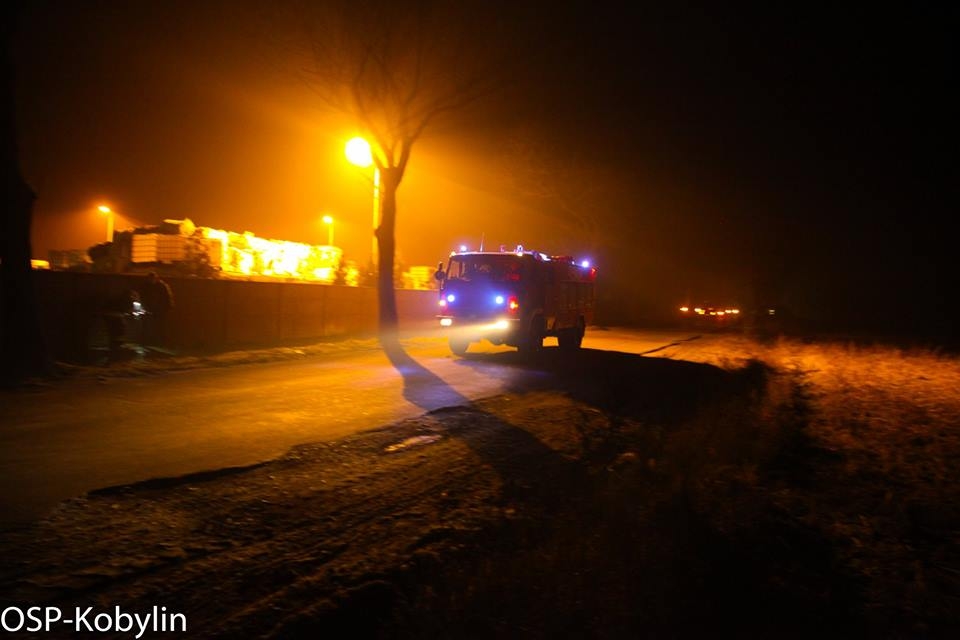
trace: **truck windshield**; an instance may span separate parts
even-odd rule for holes
[[[465,281],[482,280],[497,282],[519,281],[521,277],[521,264],[519,256],[506,254],[508,255],[462,255],[452,257],[448,267],[447,278]]]

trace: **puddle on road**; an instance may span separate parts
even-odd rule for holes
[[[411,437],[406,439],[401,442],[386,447],[384,451],[388,453],[396,452],[415,447],[431,444],[441,439],[442,435],[435,434],[433,435],[423,435]]]

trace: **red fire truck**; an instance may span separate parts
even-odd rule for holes
[[[446,267],[441,262],[435,275],[440,284],[438,321],[449,333],[450,348],[457,355],[465,354],[470,343],[486,339],[493,343],[514,346],[524,353],[540,351],[545,337],[556,336],[562,350],[580,349],[586,326],[592,322],[594,313],[596,269],[587,262],[576,262],[569,256],[553,256],[519,247],[513,252],[459,252],[451,254]]]

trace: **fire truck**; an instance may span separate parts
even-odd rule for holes
[[[452,253],[445,268],[441,261],[435,275],[440,285],[438,322],[448,333],[450,349],[457,355],[463,355],[471,343],[485,339],[497,345],[508,344],[527,354],[542,350],[544,337],[555,336],[562,351],[580,349],[586,326],[592,322],[594,314],[596,269],[587,262],[576,262],[571,256],[553,256],[519,247],[515,251],[479,252],[464,251]]]

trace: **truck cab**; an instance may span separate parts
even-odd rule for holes
[[[445,267],[441,261],[435,277],[440,282],[438,323],[449,332],[450,349],[457,355],[465,354],[470,343],[485,339],[495,344],[505,344],[516,347],[522,352],[535,352],[541,350],[544,337],[556,336],[561,349],[574,350],[580,348],[586,326],[592,322],[594,313],[596,268],[586,263],[578,263],[568,256],[553,256],[519,248],[511,252],[458,252],[451,254]]]

